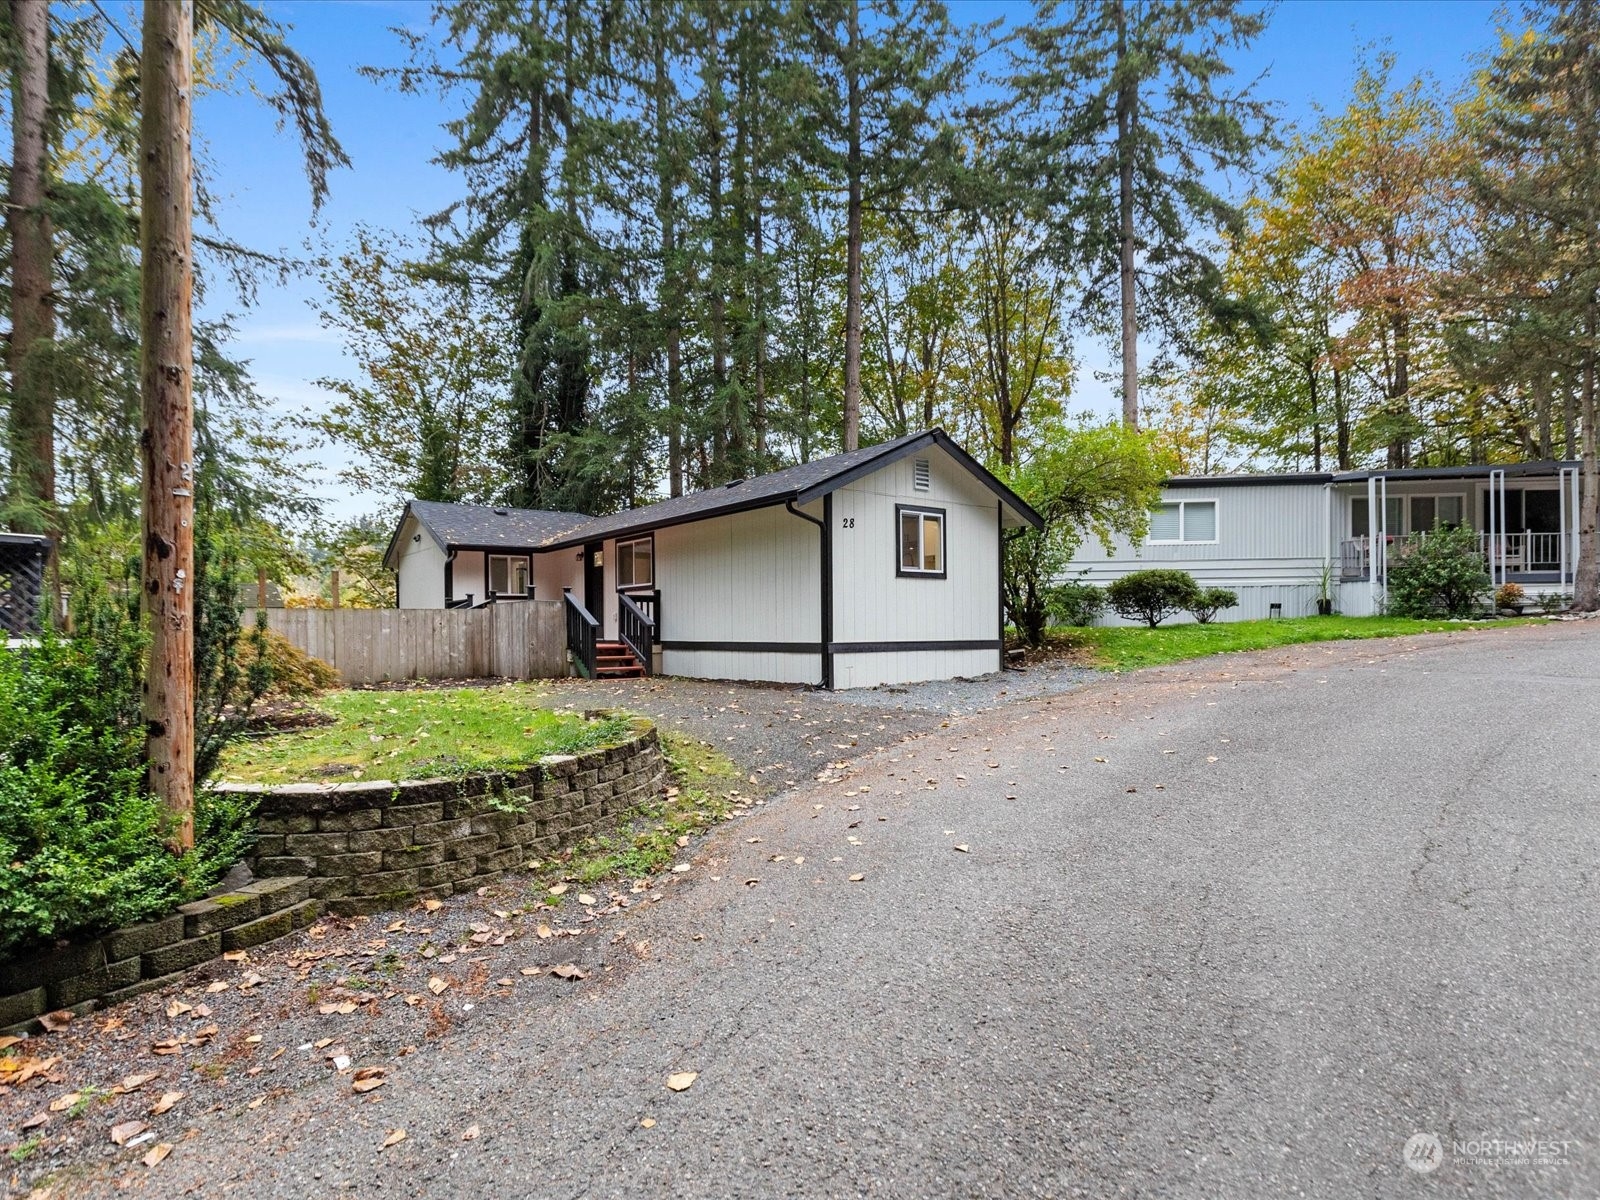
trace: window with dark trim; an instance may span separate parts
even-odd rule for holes
[[[945,510],[896,505],[897,551],[897,575],[943,579],[946,575]]]
[[[654,583],[654,557],[653,535],[617,542],[616,582],[617,588],[634,588],[651,587]]]
[[[531,560],[525,556],[490,555],[487,562],[488,588],[490,595],[508,595],[523,596],[529,592],[531,581]]]

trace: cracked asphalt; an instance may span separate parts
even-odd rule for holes
[[[72,1194],[445,1197],[588,1196],[1579,1196],[1600,1194],[1600,965],[1595,867],[1600,843],[1600,629],[1580,623],[1299,647],[1143,672],[961,718],[916,740],[884,744],[835,781],[802,783],[702,842],[668,900],[615,914],[616,969],[465,1024],[390,1065],[389,1086],[362,1098],[333,1075],[256,1108],[200,1113],[165,1163],[84,1177]],[[1438,1137],[1444,1162],[1426,1174],[1405,1165],[1401,1148],[1417,1132]],[[1544,1164],[1504,1143],[1543,1141]],[[674,1072],[699,1073],[687,1091],[665,1089]],[[404,1128],[406,1140],[381,1150],[387,1130]]]

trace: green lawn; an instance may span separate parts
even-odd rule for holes
[[[1158,665],[1225,652],[1262,649],[1290,644],[1391,637],[1427,633],[1451,633],[1466,636],[1487,628],[1530,623],[1528,619],[1465,622],[1384,617],[1359,618],[1334,616],[1220,623],[1165,625],[1152,629],[1140,627],[1103,627],[1052,629],[1048,635],[1053,646],[1085,649],[1097,665],[1118,671]]]
[[[227,750],[219,776],[226,781],[270,784],[311,781],[395,780],[460,775],[473,771],[524,766],[544,755],[573,753],[621,740],[629,728],[624,717],[587,721],[578,715],[541,708],[539,690],[523,683],[480,688],[401,691],[339,691],[317,699],[312,706],[336,718],[334,724],[239,741]]]

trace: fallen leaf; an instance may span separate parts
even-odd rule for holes
[[[379,1075],[367,1078],[359,1078],[360,1072],[352,1084],[352,1090],[358,1094],[365,1094],[385,1085],[387,1080]]]
[[[864,881],[865,877],[864,874],[858,873],[849,876],[849,882],[859,882]]]
[[[963,853],[971,853],[968,844],[958,844],[953,847],[955,851]]]
[[[318,1012],[322,1015],[348,1015],[354,1013],[358,1007],[355,1002],[345,1001],[347,1002],[336,1002],[319,1005]]]
[[[235,950],[224,952],[223,957],[224,961],[233,962],[248,962],[248,953],[244,950]]]
[[[225,981],[216,981],[208,986],[206,990],[208,994],[213,994],[228,990],[231,985]]]
[[[549,895],[560,897],[568,891],[568,883],[562,882],[551,886],[548,890]]]
[[[166,1007],[166,1015],[170,1018],[175,1018],[188,1012],[192,1011],[192,1006],[180,1000],[175,1000]]]
[[[584,893],[580,893],[577,898],[578,902],[583,905],[595,905],[596,899],[592,894]]]
[[[130,1075],[124,1078],[119,1086],[122,1092],[126,1093],[135,1091],[141,1088],[146,1084],[157,1077],[157,1072]]]
[[[671,1075],[667,1078],[666,1087],[670,1090],[677,1092],[685,1091],[692,1086],[698,1077],[698,1072],[679,1072]]]
[[[15,1036],[8,1035],[4,1037],[0,1037],[0,1052],[24,1041],[25,1039]]]
[[[539,924],[536,930],[536,936],[540,939],[547,939],[553,936],[553,931],[550,926],[543,924]]]
[[[1094,762],[1099,763],[1106,763],[1108,760],[1104,757],[1098,757],[1098,756],[1093,759]]]
[[[525,967],[520,969],[520,974],[524,976],[533,976],[540,975],[545,973],[545,969],[541,967]]]
[[[439,995],[450,987],[449,983],[440,977],[434,976],[429,979],[427,986],[430,991],[435,995]]]
[[[676,845],[680,848],[687,847],[690,842],[690,838],[686,835],[681,835],[676,838]]]
[[[140,1161],[147,1167],[154,1167],[164,1160],[170,1153],[174,1147],[171,1143],[159,1143],[148,1152]]]
[[[49,1112],[62,1112],[72,1107],[80,1100],[80,1093],[73,1092],[62,1095],[49,1103]]]
[[[687,863],[681,863],[673,866],[670,870],[674,873],[685,873],[691,869],[691,864]]]
[[[49,1113],[41,1112],[35,1114],[20,1124],[19,1129],[24,1132],[39,1128],[47,1124],[50,1119]]]
[[[657,1123],[655,1119],[651,1117],[644,1117],[641,1122],[641,1126],[648,1129],[655,1127]]]
[[[46,1032],[56,1032],[66,1027],[74,1019],[74,1015],[71,1011],[63,1009],[41,1015],[38,1019],[41,1026]]]
[[[461,1141],[468,1141],[475,1140],[480,1134],[480,1127],[475,1123],[468,1126],[463,1132],[461,1136]]]
[[[382,1148],[387,1149],[397,1144],[406,1139],[407,1135],[405,1129],[394,1129],[389,1131],[382,1144]]]
[[[423,909],[429,913],[439,911],[443,906],[443,902],[437,899],[427,899],[422,902]]]
[[[162,1115],[171,1109],[183,1098],[185,1093],[174,1091],[164,1093],[150,1110],[152,1115]]]
[[[393,922],[386,926],[384,932],[389,933],[399,932],[404,929],[406,923],[403,918]]]
[[[121,1122],[113,1126],[110,1131],[110,1139],[116,1146],[122,1146],[140,1133],[144,1132],[148,1127],[146,1123],[135,1119]]]
[[[586,979],[588,973],[571,963],[566,963],[552,967],[550,973],[562,979],[574,981]]]

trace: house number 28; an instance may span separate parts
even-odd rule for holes
[[[847,516],[842,518],[842,527],[847,529],[855,527],[855,518]]]

